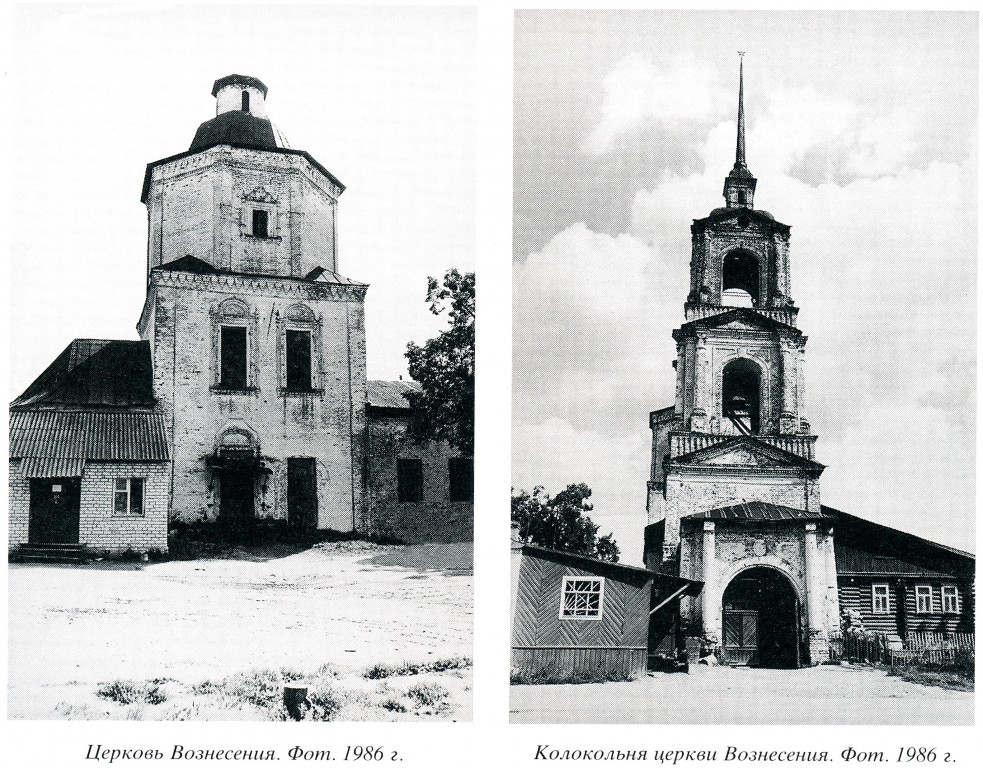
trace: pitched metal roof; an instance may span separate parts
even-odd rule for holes
[[[367,384],[368,405],[375,408],[409,409],[410,405],[405,396],[409,392],[420,391],[420,385],[414,381],[392,381],[370,380]]]
[[[830,516],[819,512],[808,512],[804,510],[758,501],[752,501],[730,506],[718,508],[686,516],[686,519],[731,520],[753,521],[755,520],[764,521],[811,520],[824,519]]]
[[[952,571],[947,571],[913,562],[905,558],[905,552],[877,553],[855,547],[845,543],[837,542],[834,547],[837,573],[841,575],[876,575],[942,577],[951,577],[955,575]]]
[[[152,407],[155,401],[153,393],[153,373],[149,342],[112,340],[75,339],[11,405],[13,409],[25,407]]]
[[[530,544],[524,544],[519,551],[524,555],[540,558],[572,567],[579,568],[630,583],[636,583],[640,586],[655,578],[656,574],[644,568],[611,562],[588,556],[561,551]]]
[[[169,459],[169,449],[163,414],[147,412],[112,412],[45,410],[28,410],[10,412],[9,458],[31,458],[133,461],[165,461]]]

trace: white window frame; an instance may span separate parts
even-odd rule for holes
[[[603,618],[604,604],[605,578],[601,577],[568,575],[562,578],[559,613],[560,620],[569,621],[599,621]],[[598,605],[595,614],[575,615],[567,613],[567,603],[568,585],[574,582],[592,582],[598,584]]]
[[[872,613],[877,614],[886,614],[890,613],[890,588],[888,583],[875,583],[871,585],[872,609]]]
[[[933,607],[934,598],[932,585],[915,585],[916,609],[916,613],[921,614],[930,614],[934,612]],[[927,598],[927,609],[923,610],[922,605],[922,600]]]
[[[955,614],[960,613],[960,597],[957,585],[943,585],[941,589],[942,613]]]
[[[146,513],[146,496],[147,486],[146,477],[130,477],[114,478],[112,498],[112,515],[115,517],[144,517]],[[131,512],[131,507],[132,483],[135,480],[141,481],[142,489],[139,512]],[[116,506],[117,495],[125,494],[126,498],[125,512],[121,513],[117,511]],[[121,489],[118,485],[122,482],[125,483],[125,488]]]

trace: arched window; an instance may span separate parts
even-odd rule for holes
[[[241,95],[242,99],[242,111],[249,112],[250,106],[250,96],[248,90],[243,90]]]
[[[252,327],[255,319],[245,303],[235,298],[228,298],[212,311],[213,353],[213,365],[214,371],[213,388],[230,392],[244,392],[252,387],[252,378],[250,370],[253,353],[251,349],[252,341]]]
[[[729,306],[757,306],[759,302],[759,263],[757,257],[747,251],[733,251],[724,257],[722,269],[722,304]]]
[[[759,367],[749,359],[739,358],[728,363],[723,369],[722,386],[722,405],[723,427],[726,432],[742,434],[758,434],[760,427],[760,400],[761,372]]]

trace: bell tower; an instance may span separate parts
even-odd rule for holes
[[[723,186],[724,205],[691,224],[690,290],[684,305],[685,322],[672,333],[677,346],[675,404],[651,413],[652,444],[645,559],[651,569],[705,582],[702,607],[688,606],[690,625],[717,634],[721,632],[721,597],[727,582],[738,570],[757,564],[781,570],[799,591],[796,599],[809,609],[811,626],[834,626],[838,620],[831,528],[823,534],[818,480],[824,468],[814,457],[815,441],[805,411],[804,360],[807,338],[797,327],[798,310],[791,298],[789,259],[790,227],[754,205],[757,182],[746,161],[743,56],[739,76],[736,158]],[[804,645],[795,659],[810,658]],[[778,602],[793,605],[790,593]]]

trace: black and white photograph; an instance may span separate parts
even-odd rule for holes
[[[9,379],[8,628],[7,714],[11,720],[468,721],[472,718],[472,595],[475,308],[475,9],[448,7],[23,5],[16,8],[6,102],[17,139],[6,168],[11,189]]]
[[[972,725],[974,719],[978,21],[976,13],[522,10],[515,13],[510,721],[516,723]]]

